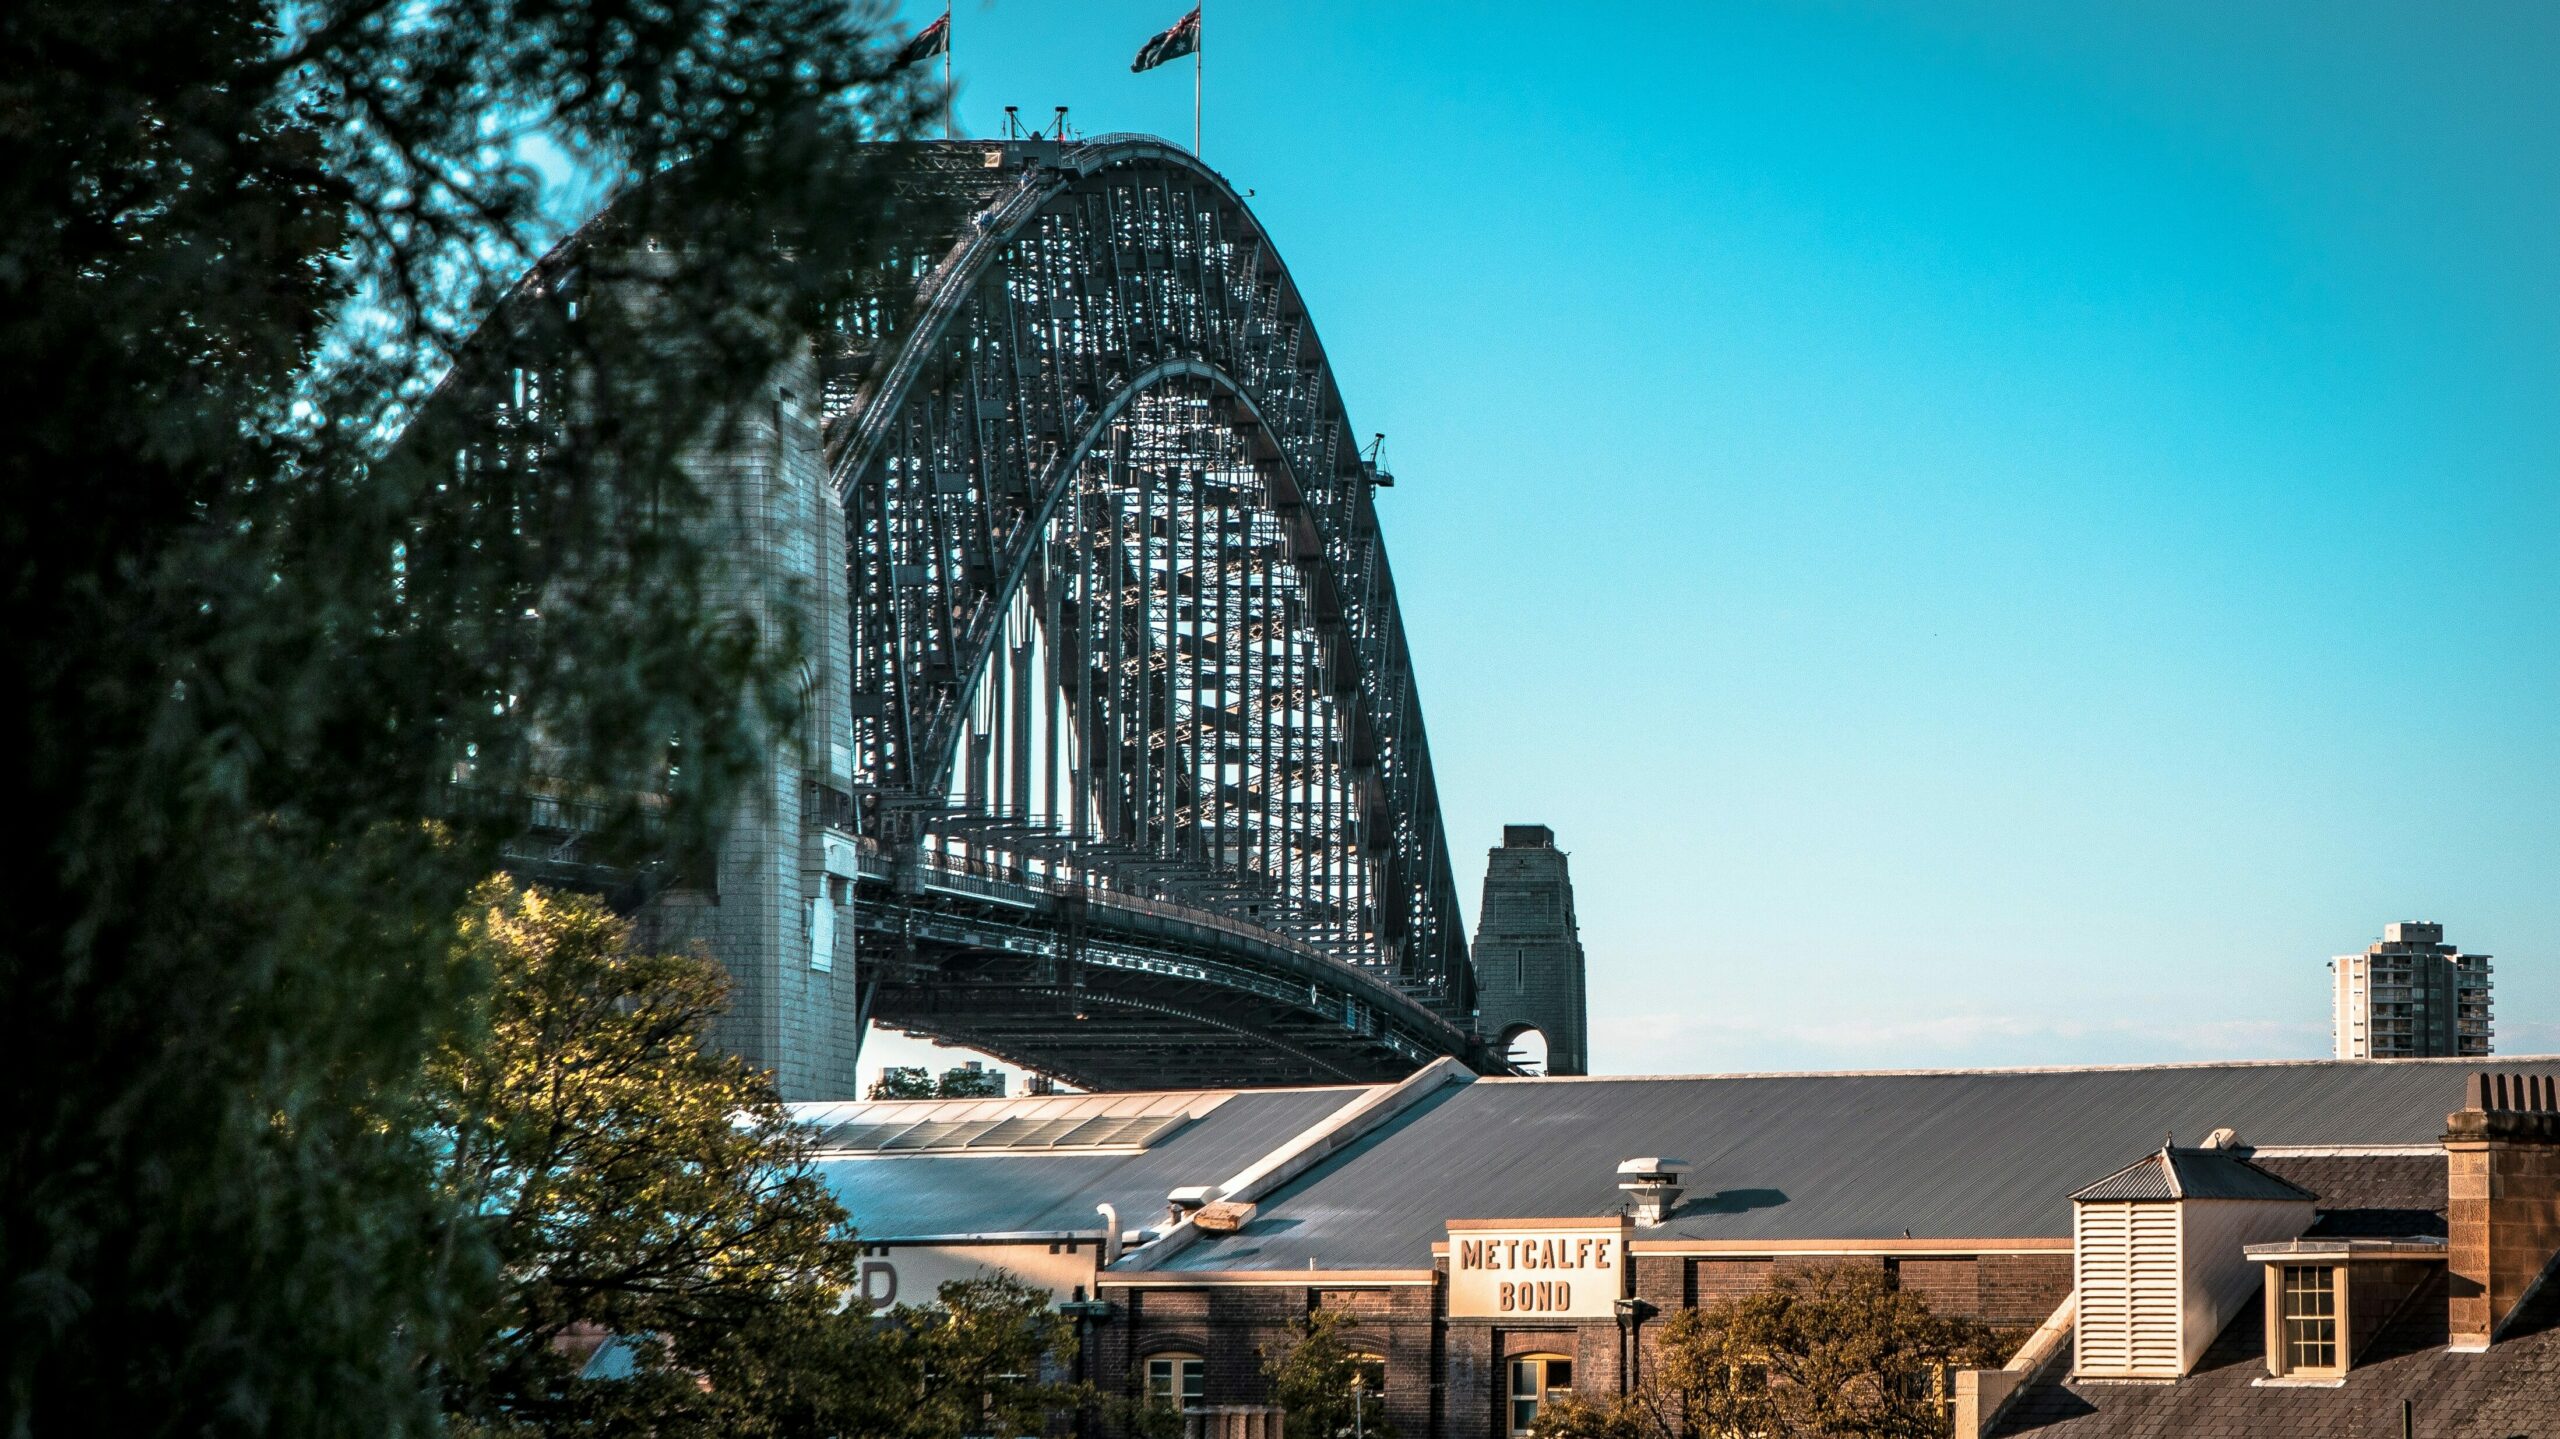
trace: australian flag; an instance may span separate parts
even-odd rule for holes
[[[1143,72],[1198,51],[1200,39],[1201,9],[1196,7],[1170,27],[1149,40],[1132,63],[1132,72]]]
[[[896,68],[902,68],[948,52],[950,39],[950,16],[946,13],[916,34],[899,52],[894,63]]]

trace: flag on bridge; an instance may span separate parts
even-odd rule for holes
[[[900,69],[938,55],[945,55],[949,52],[951,12],[947,9],[943,15],[909,40],[896,57],[893,68]]]
[[[1200,43],[1201,9],[1196,5],[1193,10],[1169,28],[1150,39],[1137,55],[1131,66],[1133,73],[1144,72],[1176,59],[1197,53]]]

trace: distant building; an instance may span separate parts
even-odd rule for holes
[[[2443,941],[2443,926],[2433,921],[2387,924],[2383,941],[2361,954],[2334,958],[2333,1035],[2335,1057],[2343,1059],[2382,1059],[2481,1056],[2491,1054],[2491,955],[2462,953]]]

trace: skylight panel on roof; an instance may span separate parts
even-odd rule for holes
[[[884,1141],[881,1146],[884,1150],[911,1150],[957,1148],[965,1147],[968,1141],[993,1127],[993,1121],[923,1121]]]
[[[1181,1128],[1191,1117],[1181,1112],[1037,1118],[1023,1117],[874,1122],[854,1120],[832,1126],[819,1136],[816,1147],[823,1154],[886,1154],[1068,1152],[1133,1152],[1146,1149]]]
[[[912,1126],[905,1121],[887,1123],[856,1120],[835,1125],[820,1135],[816,1146],[823,1150],[869,1150],[878,1148],[882,1139]]]
[[[999,1121],[986,1131],[970,1140],[968,1147],[975,1149],[998,1149],[1018,1146],[1023,1136],[1039,1128],[1043,1122],[1015,1116]]]

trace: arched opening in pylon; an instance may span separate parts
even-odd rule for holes
[[[1508,1061],[1523,1072],[1542,1076],[1547,1073],[1550,1051],[1549,1040],[1543,1031],[1534,1026],[1520,1026],[1507,1032],[1502,1040]]]

